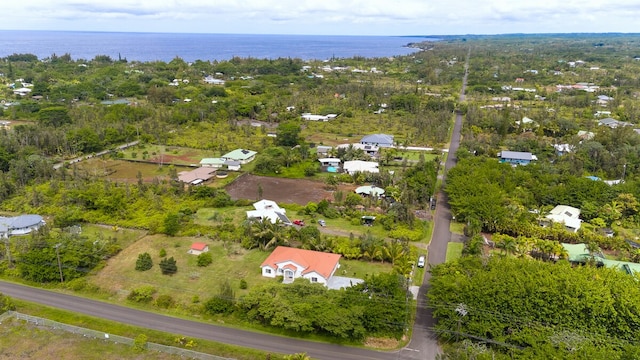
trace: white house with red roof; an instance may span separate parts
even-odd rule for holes
[[[206,243],[198,242],[194,242],[188,251],[188,254],[196,255],[200,255],[201,254],[209,251],[209,247]]]
[[[290,283],[299,278],[304,278],[313,283],[320,283],[327,286],[334,273],[340,266],[339,261],[342,255],[294,248],[282,246],[278,246],[261,265],[262,272],[262,276],[274,278],[277,276],[283,276],[283,283]]]

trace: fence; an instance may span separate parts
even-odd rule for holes
[[[14,311],[8,311],[0,315],[0,323],[11,317],[33,324],[54,329],[58,329],[91,338],[104,340],[133,346],[134,339],[106,333],[98,331],[57,322],[47,319],[19,313]],[[149,350],[171,354],[178,355],[186,358],[200,360],[234,360],[232,359],[198,352],[186,349],[154,343],[147,343],[145,347]]]

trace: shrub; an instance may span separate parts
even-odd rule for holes
[[[153,296],[156,292],[156,288],[150,285],[146,285],[133,290],[132,290],[126,298],[135,302],[142,303],[146,303],[150,302],[153,298]]]
[[[167,256],[167,253],[165,249],[163,247],[162,249],[160,249],[159,255],[162,259],[163,258]]]
[[[151,269],[153,265],[153,262],[151,257],[149,253],[145,252],[146,253],[139,254],[138,257],[137,262],[136,260],[135,270],[140,271],[146,271]]]
[[[197,260],[197,266],[201,267],[205,267],[209,265],[213,262],[212,257],[212,256],[209,252],[205,252],[200,254],[199,253]]]
[[[11,298],[6,296],[2,294],[0,294],[0,313],[5,313],[3,312],[15,310],[15,304],[13,303]]]
[[[178,269],[177,270],[176,260],[172,257],[168,258],[165,258],[161,260],[159,265],[161,269],[162,274],[165,275],[172,275],[176,273]]]
[[[239,288],[244,290],[248,288],[248,285],[245,279],[241,279],[240,282]]]
[[[158,296],[159,297],[155,300],[155,304],[157,307],[167,309],[174,306],[175,305],[175,301],[171,296],[167,294],[165,294]]]
[[[140,334],[134,339],[134,343],[133,346],[135,351],[140,352],[146,350],[147,346],[148,337],[144,334]]]
[[[219,314],[230,313],[233,307],[233,303],[231,300],[223,298],[218,295],[211,298],[205,302],[204,306],[206,313],[213,315]]]

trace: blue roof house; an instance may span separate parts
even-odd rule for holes
[[[498,154],[501,163],[508,163],[514,165],[525,165],[529,164],[532,160],[537,160],[536,156],[529,152],[504,151],[503,151]]]

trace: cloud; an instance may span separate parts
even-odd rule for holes
[[[636,0],[618,0],[614,3],[591,0],[556,0],[534,1],[498,0],[453,0],[445,1],[423,0],[349,0],[149,0],[38,0],[36,6],[30,1],[14,1],[4,6],[5,20],[1,26],[7,29],[15,28],[22,29],[51,27],[68,30],[86,30],[87,26],[98,27],[107,32],[110,25],[121,31],[136,31],[140,29],[161,29],[166,28],[197,32],[229,32],[234,33],[281,31],[292,33],[331,33],[335,31],[349,31],[353,34],[393,34],[414,33],[437,34],[509,32],[545,32],[549,29],[572,32],[596,29],[607,31],[634,31],[634,21],[640,14],[640,3]]]

